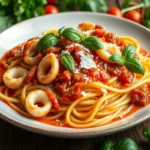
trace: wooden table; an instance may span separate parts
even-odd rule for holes
[[[99,143],[101,139],[106,138],[106,137],[101,137],[86,139],[64,139],[49,137],[41,135],[40,135],[26,131],[12,125],[0,119],[0,150],[97,150],[98,143]],[[140,124],[123,132],[122,132],[107,136],[108,139],[109,138],[114,139],[112,140],[117,141],[120,139],[124,137],[128,137],[132,138],[136,141],[139,146],[139,150],[150,150],[150,145],[143,136],[143,135],[142,131],[145,126],[150,126],[150,119]],[[112,0],[106,0],[109,2],[109,6],[113,6]]]
[[[0,119],[0,150],[98,150],[97,147],[100,140],[106,137],[101,137],[86,139],[64,139],[49,137],[29,132],[16,127]],[[147,121],[127,130],[126,131],[107,136],[108,139],[109,138],[114,139],[112,140],[117,141],[120,139],[124,137],[129,137],[135,140],[139,146],[139,150],[150,150],[150,143],[147,142],[143,136],[142,131],[145,126],[150,126],[150,120],[147,120]]]

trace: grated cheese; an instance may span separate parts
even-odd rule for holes
[[[83,96],[87,96],[89,94],[85,93],[87,92],[81,91],[81,95]]]
[[[93,60],[93,56],[91,55],[86,55],[82,52],[84,51],[79,51],[78,54],[79,54],[81,58],[80,67],[82,68],[89,69],[93,68],[97,68],[97,67],[94,61]]]
[[[71,54],[67,51],[62,50],[61,52],[61,56],[65,54]]]

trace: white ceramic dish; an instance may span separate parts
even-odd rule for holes
[[[61,13],[54,15],[49,15],[36,18],[25,21],[14,26],[8,29],[0,34],[0,56],[2,56],[5,51],[20,43],[25,41],[32,37],[39,35],[49,28],[59,28],[65,25],[69,27],[76,27],[79,23],[88,21],[98,24],[102,25],[106,30],[106,31],[110,31],[115,33],[118,35],[127,35],[131,36],[135,38],[139,41],[140,45],[147,50],[150,50],[150,31],[142,26],[126,20],[111,16],[103,14],[97,13],[79,12],[73,13],[74,12],[68,13]],[[123,130],[124,130],[137,124],[142,122],[150,117],[150,106],[146,107],[126,118],[117,122],[99,127],[84,129],[75,129],[71,128],[59,127],[52,126],[35,121],[25,117],[17,113],[4,103],[0,100],[0,117],[9,122],[19,127],[35,132],[51,136],[63,137],[78,138],[85,138],[92,137],[109,134]]]

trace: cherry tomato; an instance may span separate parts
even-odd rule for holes
[[[126,15],[124,17],[135,22],[140,23],[142,22],[142,18],[141,14],[137,11],[135,10],[131,10],[133,11],[130,11],[124,14]]]
[[[119,8],[115,7],[110,8],[107,12],[109,14],[120,17],[123,17],[122,12]]]
[[[56,0],[47,0],[47,3],[50,4],[55,4],[56,2]]]
[[[47,14],[54,14],[59,12],[58,8],[56,6],[52,5],[48,5],[44,7],[46,15]]]

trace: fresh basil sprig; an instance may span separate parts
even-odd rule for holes
[[[74,61],[73,57],[69,54],[65,54],[61,56],[60,59],[61,62],[65,67],[66,68],[71,71],[74,71]]]
[[[127,58],[131,58],[134,57],[134,56],[136,52],[136,47],[132,45],[127,45],[129,46],[126,46],[123,52],[123,57]]]
[[[149,142],[150,140],[150,127],[145,127],[143,130],[144,137],[145,136],[148,140]]]
[[[90,50],[94,51],[100,49],[104,47],[102,43],[99,38],[95,37],[97,36],[92,36],[86,37],[86,36],[81,34],[81,32],[73,28],[67,28],[63,27],[61,28],[60,28],[58,32],[60,37],[62,36],[74,42],[82,43],[84,46]]]
[[[74,42],[78,42],[78,43],[82,41],[82,36],[81,32],[73,28],[65,28],[64,30],[63,26],[60,30],[59,28],[59,35],[64,37]]]
[[[115,62],[120,65],[124,65],[131,71],[135,73],[138,73],[144,75],[144,70],[143,66],[139,60],[135,58],[134,59],[135,52],[136,54],[136,50],[135,46],[131,45],[127,45],[129,46],[126,46],[123,52],[122,56],[119,54],[114,54],[108,59],[110,60],[114,62]]]
[[[122,138],[116,146],[115,144],[114,150],[138,150],[138,147],[135,141],[130,138],[123,138],[123,140]]]
[[[138,73],[144,75],[144,70],[143,66],[138,59],[134,58],[127,58],[125,61],[125,65],[127,68],[135,73]]]
[[[58,31],[59,36],[61,37],[63,31],[65,27],[64,25],[63,27],[61,27]]]
[[[58,42],[59,41],[59,37],[55,34],[53,33],[49,33],[51,34],[48,34],[42,37],[38,42],[36,48],[38,50],[44,50],[51,47],[55,46]]]
[[[98,38],[95,36],[90,36],[86,38],[85,38],[83,42],[82,42],[85,47],[93,51],[103,48],[104,48],[103,44],[102,43],[99,38]]]

